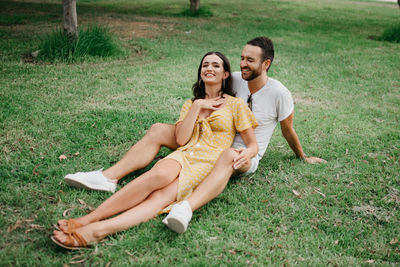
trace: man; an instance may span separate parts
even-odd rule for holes
[[[173,205],[170,214],[162,221],[172,230],[179,233],[185,232],[193,211],[204,205],[220,194],[233,174],[249,174],[255,172],[267,146],[278,121],[280,122],[282,133],[291,148],[298,157],[309,163],[321,163],[325,160],[315,157],[307,157],[304,153],[296,132],[293,128],[294,108],[293,102],[290,92],[278,81],[266,76],[274,57],[274,50],[272,41],[265,37],[257,37],[246,44],[242,51],[240,67],[241,73],[233,73],[232,76],[234,89],[239,97],[243,98],[249,105],[260,125],[255,130],[259,151],[257,157],[249,158],[243,140],[237,135],[231,148],[222,153],[211,173],[200,184],[192,193],[188,199],[178,204]],[[69,174],[64,178],[67,183],[74,186],[103,191],[115,191],[117,181],[129,173],[133,171],[144,167],[152,161],[162,145],[175,150],[178,146],[175,141],[175,126],[166,124],[155,124],[145,136],[129,150],[125,156],[116,164],[103,172],[102,170],[86,173]]]

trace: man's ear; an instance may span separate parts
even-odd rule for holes
[[[269,59],[265,59],[267,60],[264,60],[262,64],[264,65],[262,66],[266,69],[264,70],[268,70],[271,64],[271,60]]]

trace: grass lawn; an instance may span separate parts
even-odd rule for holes
[[[396,3],[364,0],[355,1],[299,0],[201,0],[203,4],[214,16],[193,18],[182,16],[189,5],[188,0],[98,0],[77,1],[78,19],[81,26],[96,24],[107,26],[129,52],[123,56],[106,59],[96,58],[77,64],[26,63],[26,54],[36,50],[41,38],[63,24],[61,1],[5,1],[0,11],[0,232],[0,266],[123,265],[297,265],[379,265],[398,266],[400,262],[400,114],[400,44],[372,40],[392,25],[400,23],[400,11]],[[269,75],[279,80],[291,90],[295,103],[295,127],[306,154],[325,158],[329,163],[321,165],[309,165],[295,158],[278,128],[255,175],[233,180],[219,197],[195,213],[188,231],[180,236],[170,231],[161,223],[161,217],[114,235],[92,248],[76,252],[67,252],[55,246],[49,239],[54,224],[67,209],[67,218],[83,215],[111,195],[68,187],[62,180],[66,173],[110,167],[156,122],[174,123],[185,99],[191,98],[191,84],[195,81],[198,64],[204,53],[211,50],[221,51],[229,57],[234,71],[238,71],[241,50],[246,41],[261,35],[269,36],[275,43],[276,56]],[[119,188],[139,175],[138,171],[127,177]],[[161,155],[170,153],[164,148]]]

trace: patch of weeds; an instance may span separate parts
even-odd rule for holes
[[[189,17],[211,17],[214,15],[208,6],[201,6],[198,11],[193,12],[189,9],[191,8],[184,9],[180,14],[180,16]]]
[[[56,30],[42,39],[38,48],[39,52],[36,60],[54,62],[58,61],[70,63],[72,62],[83,61],[89,57],[102,57],[100,58],[116,56],[123,54],[124,51],[114,37],[109,33],[107,29],[97,26],[91,26],[86,29],[80,30],[78,38],[72,38],[64,33],[60,28]]]
[[[22,15],[0,15],[0,25],[6,25],[6,26],[18,24],[23,24],[26,17]]]
[[[391,42],[396,43],[400,43],[400,23],[398,24],[392,25],[390,28],[386,29],[382,35],[378,38],[378,40]]]

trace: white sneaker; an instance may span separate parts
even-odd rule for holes
[[[80,188],[95,190],[100,191],[105,191],[114,193],[116,189],[116,183],[112,182],[102,174],[102,169],[90,172],[78,172],[74,174],[68,174],[63,178],[68,185]]]
[[[184,233],[187,229],[189,223],[192,217],[192,210],[189,203],[186,200],[181,203],[173,205],[170,212],[169,213],[164,219],[162,222],[169,228],[173,231],[179,233]]]

